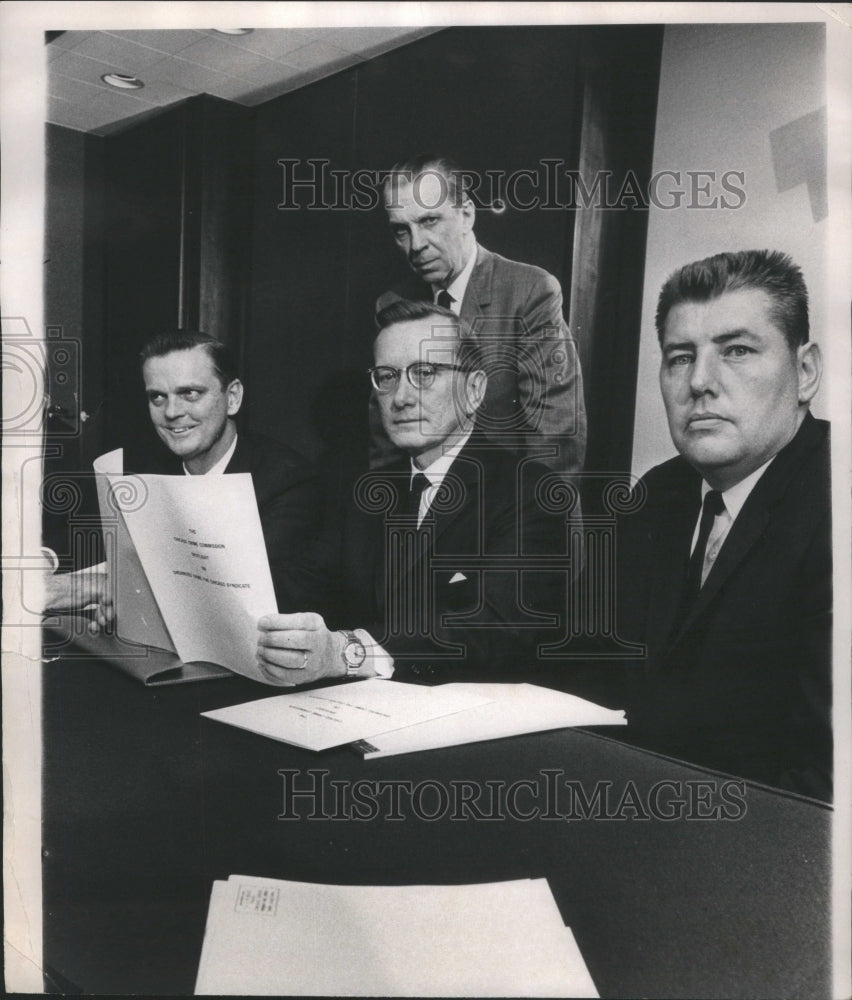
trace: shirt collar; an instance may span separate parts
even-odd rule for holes
[[[453,311],[458,315],[478,254],[478,245],[474,242],[473,250],[461,273],[455,279],[446,289],[453,300]],[[433,287],[433,301],[437,301],[437,296],[442,289],[438,287]]]
[[[223,474],[235,452],[238,436],[235,432],[233,441],[227,451],[204,475],[214,475]],[[185,475],[191,475],[184,464],[183,468]]]
[[[453,462],[468,441],[472,433],[472,429],[452,445],[447,447],[440,456],[425,469],[418,469],[411,458],[411,475],[412,481],[416,474],[423,473],[429,481],[431,486],[436,487],[440,485]]]
[[[735,520],[751,492],[763,474],[774,459],[770,459],[744,479],[721,494],[727,511],[732,521]],[[704,496],[712,489],[706,481],[702,481],[702,503]]]

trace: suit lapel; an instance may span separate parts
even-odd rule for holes
[[[406,565],[405,572],[409,574],[418,567],[425,552],[432,553],[447,531],[457,526],[461,518],[469,518],[471,512],[478,513],[480,505],[481,476],[479,463],[467,445],[453,462],[439,490],[443,491],[451,497],[460,496],[459,502],[451,505],[453,509],[445,510],[431,508],[421,526],[421,530],[426,529],[430,534],[430,544],[427,549],[419,547],[414,557]],[[465,534],[466,545],[472,541],[469,530]],[[438,507],[442,506],[439,500]]]
[[[482,247],[477,245],[477,259],[471,274],[462,302],[460,310],[460,318],[468,323],[472,323],[483,314],[483,310],[491,303],[493,296],[493,255]]]
[[[700,617],[726,582],[737,569],[764,532],[770,518],[769,511],[763,502],[754,496],[753,491],[731,528],[716,560],[712,567],[691,608],[678,631],[678,636],[690,628],[694,621]]]
[[[466,446],[453,462],[441,487],[445,494],[453,496],[460,491],[461,495],[459,503],[451,510],[438,510],[430,513],[434,517],[433,542],[437,542],[451,526],[472,509],[478,510],[480,489],[479,463],[471,457]]]
[[[250,447],[248,437],[244,432],[238,432],[235,450],[224,471],[228,474],[251,472],[250,451]]]
[[[793,440],[777,455],[753,488],[734,523],[693,605],[673,639],[675,640],[698,619],[742,563],[764,533],[771,520],[773,508],[779,503],[789,485],[791,477],[800,466],[809,452],[815,448],[820,436],[819,426],[809,413]]]

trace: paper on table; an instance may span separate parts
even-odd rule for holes
[[[545,879],[456,886],[329,886],[234,875],[226,882],[214,882],[195,994],[273,995],[598,997],[597,992],[569,928],[565,927]]]
[[[569,694],[529,684],[465,683],[451,683],[440,688],[466,692],[487,698],[488,702],[457,716],[436,719],[395,731],[382,734],[369,741],[373,749],[363,748],[365,759],[458,745],[492,739],[565,727],[626,724],[625,713],[619,710],[611,710]]]
[[[438,717],[467,710],[485,703],[488,696],[460,690],[449,690],[450,686],[429,687],[379,679],[356,681],[309,691],[289,693],[202,713],[205,717],[303,748],[319,751]]]
[[[114,505],[120,512],[175,650],[183,662],[204,661],[221,665],[263,683],[270,683],[256,662],[257,620],[277,607],[251,476],[247,473],[222,476],[107,476]],[[112,452],[102,467],[116,464]]]

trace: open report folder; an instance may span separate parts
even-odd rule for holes
[[[257,620],[277,608],[251,475],[241,474],[208,477],[189,476],[133,475],[123,473],[123,454],[120,449],[100,457],[94,463],[109,574],[115,586],[116,628],[119,639],[176,653],[185,681],[232,671],[268,684],[256,661]],[[146,674],[146,657],[128,656],[115,661],[147,683],[157,682]],[[174,663],[166,674],[174,684]]]
[[[213,885],[195,992],[199,994],[314,996],[595,997],[599,996],[570,930],[564,925],[545,878],[473,885],[365,886],[321,885],[234,875]]]

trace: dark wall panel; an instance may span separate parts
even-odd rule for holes
[[[180,316],[181,278],[183,109],[182,105],[110,138],[107,145],[108,235],[105,302],[107,354],[107,404],[110,417],[107,446],[133,448],[136,444],[130,437],[147,438],[147,411],[138,379],[136,357],[142,344],[155,330],[178,326]]]
[[[359,209],[338,198],[331,171],[386,171],[396,160],[422,150],[444,151],[478,173],[538,169],[541,158],[554,157],[576,166],[580,117],[576,97],[578,29],[449,29],[257,109],[257,154],[248,375],[252,424],[312,453],[330,446],[365,450],[364,402],[367,392],[363,370],[370,364],[374,298],[406,272],[406,264],[393,246],[381,204]],[[475,231],[483,244],[502,254],[545,266],[567,286],[571,271],[570,255],[573,215],[560,211],[527,212],[509,209],[501,213],[480,210]],[[309,159],[326,161],[324,190],[318,194],[306,186],[284,192],[285,177],[309,178],[322,169],[308,164]],[[288,197],[302,206],[297,211],[276,208]],[[297,167],[283,168],[278,159],[298,160]]]
[[[284,191],[285,170],[276,162],[281,159],[298,160],[293,176],[305,180],[314,176],[308,159],[329,159],[331,169],[351,169],[358,78],[356,73],[343,73],[256,109],[255,196],[249,329],[246,348],[247,404],[251,426],[313,454],[320,447],[320,431],[330,415],[343,413],[361,382],[351,377],[361,359],[347,335],[350,311],[351,254],[362,251],[350,245],[351,214],[344,209],[322,208],[322,192],[306,186]],[[301,207],[290,210],[277,207],[293,199]],[[360,400],[353,405],[353,412],[364,412]],[[353,430],[351,422],[344,421],[343,430]],[[318,208],[309,207],[316,199]]]
[[[64,567],[97,560],[99,553],[74,555],[70,529],[74,519],[97,513],[97,501],[89,473],[93,459],[103,451],[104,426],[103,251],[103,139],[49,124],[46,133],[46,218],[44,280],[44,318],[47,349],[47,389],[48,397],[42,501],[44,542],[58,554]]]

